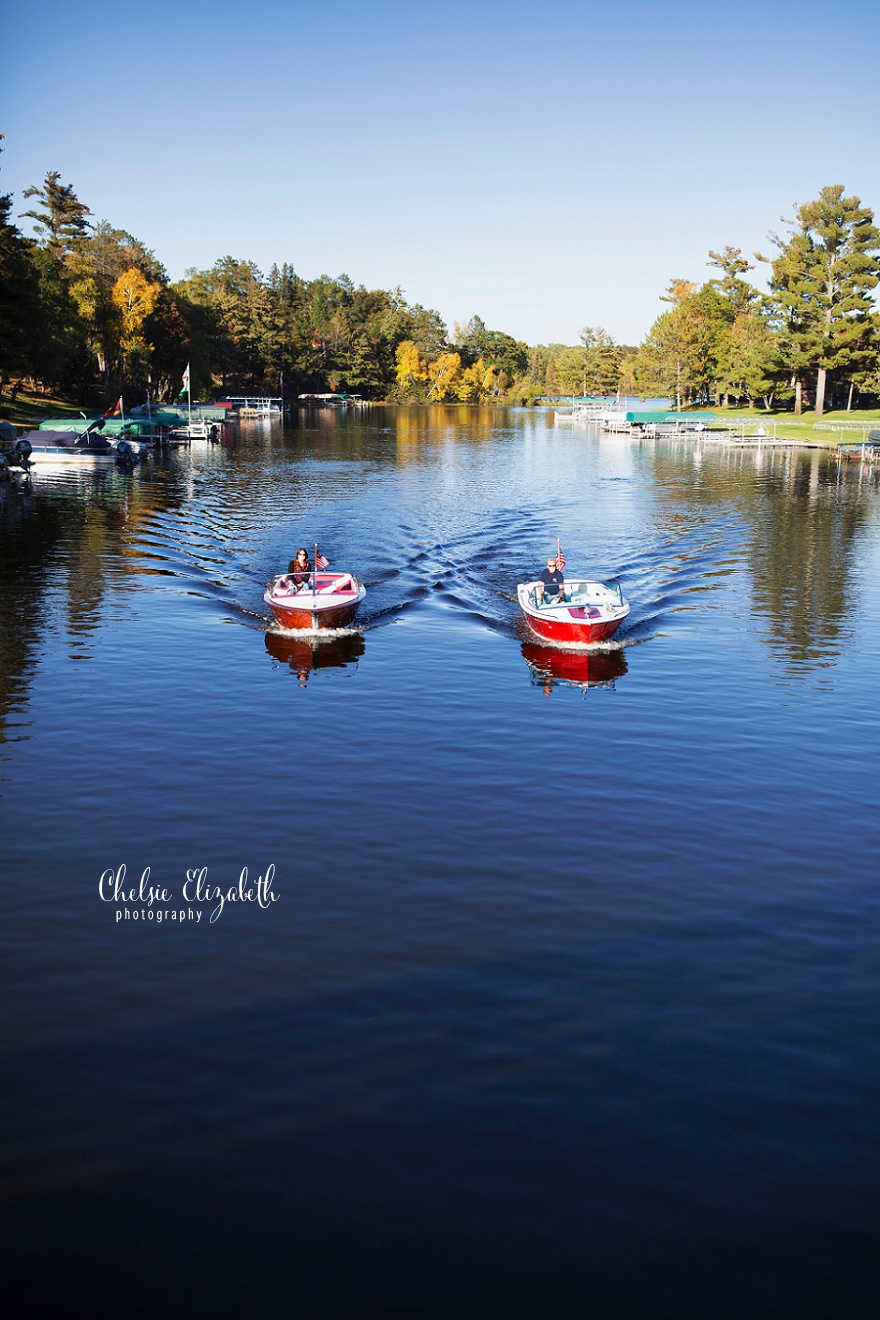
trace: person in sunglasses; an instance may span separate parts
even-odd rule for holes
[[[354,578],[348,574],[340,574],[333,576],[329,582],[319,585],[320,579],[312,580],[312,565],[306,550],[300,546],[294,559],[290,561],[287,574],[279,578],[276,583],[276,590],[290,594],[306,591],[310,588],[321,594],[338,593],[358,590]],[[320,569],[327,567],[327,560],[319,556],[317,562]]]
[[[300,547],[297,552],[295,558],[290,561],[288,568],[288,574],[292,582],[297,588],[309,582],[312,567],[306,548]]]
[[[538,577],[536,587],[536,599],[538,605],[561,603],[564,599],[564,577],[555,556],[546,560],[546,567]]]

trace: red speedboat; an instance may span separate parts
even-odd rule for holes
[[[319,572],[310,574],[309,582],[297,587],[287,575],[278,575],[264,592],[264,599],[271,609],[278,623],[287,629],[314,632],[344,628],[349,624],[366,593],[365,586],[355,577],[346,573]]]
[[[630,612],[630,606],[623,596],[619,585],[609,586],[599,582],[583,580],[566,581],[563,598],[545,603],[537,589],[540,584],[536,582],[517,585],[518,601],[529,628],[539,638],[567,646],[583,646],[606,640],[611,637]]]

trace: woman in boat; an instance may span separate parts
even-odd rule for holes
[[[295,558],[289,562],[288,572],[290,585],[297,589],[309,583],[312,566],[305,548],[300,547],[297,552]]]
[[[312,566],[306,550],[300,546],[294,559],[290,561],[287,575],[278,579],[275,589],[293,594],[307,590],[312,585],[321,595],[345,592],[355,592],[357,588],[355,580],[350,574],[336,576],[323,586],[317,586],[317,577],[312,583]],[[327,561],[319,557],[319,567],[326,567]]]

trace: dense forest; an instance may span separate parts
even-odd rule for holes
[[[870,295],[880,279],[880,236],[871,211],[839,185],[823,188],[817,200],[798,207],[786,233],[771,236],[776,255],[755,258],[769,266],[769,293],[760,292],[746,277],[756,268],[733,246],[708,254],[715,275],[701,285],[673,278],[664,296],[667,305],[639,347],[619,345],[600,327],[585,327],[577,345],[528,345],[474,317],[450,332],[438,312],[408,303],[401,290],[369,290],[345,276],[305,279],[287,262],[263,274],[252,261],[223,257],[209,270],[190,270],[175,284],[144,242],[104,221],[97,222],[69,183],[53,170],[23,194],[31,206],[15,217],[11,195],[0,196],[0,389],[41,388],[85,402],[124,391],[130,400],[176,398],[183,369],[190,362],[194,395],[204,397],[239,392],[278,394],[283,376],[285,396],[330,390],[397,402],[531,402],[566,395],[666,395],[681,405],[737,402],[790,408],[842,406],[880,394],[880,322]]]

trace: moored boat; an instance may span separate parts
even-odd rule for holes
[[[585,580],[566,580],[563,598],[545,604],[537,589],[541,584],[536,581],[517,585],[517,596],[524,618],[530,629],[537,637],[559,644],[581,646],[603,641],[611,637],[630,612],[630,606],[624,598],[619,585],[609,586],[600,582]]]
[[[30,431],[18,438],[9,457],[10,462],[26,468],[34,464],[95,465],[134,464],[148,455],[148,448],[143,442],[123,436],[115,440],[110,440],[92,430],[79,433],[68,430],[59,431],[39,429]]]
[[[351,574],[334,572],[310,573],[309,581],[297,588],[285,574],[276,577],[264,593],[264,600],[270,606],[276,619],[284,628],[311,632],[343,628],[348,625],[366,594],[364,585]]]

